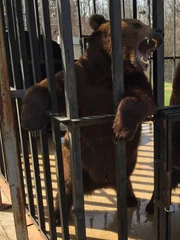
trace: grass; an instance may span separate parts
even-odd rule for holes
[[[169,104],[170,99],[172,90],[172,83],[166,82],[165,83],[165,97],[164,95],[165,106],[168,106]]]

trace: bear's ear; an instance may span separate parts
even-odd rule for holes
[[[91,16],[89,22],[90,26],[93,30],[97,30],[102,24],[107,22],[109,21],[105,19],[103,15],[95,14]]]

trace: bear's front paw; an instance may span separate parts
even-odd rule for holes
[[[139,125],[134,123],[128,124],[129,123],[123,124],[121,121],[119,117],[116,117],[113,125],[113,129],[115,137],[115,141],[116,143],[119,139],[120,141],[122,140],[129,141],[133,139],[134,135],[136,132],[138,126]]]
[[[132,207],[136,207],[138,205],[138,201],[136,197],[134,196],[136,195],[131,195],[133,196],[127,196],[127,207],[131,208]]]
[[[48,122],[49,118],[46,113],[49,109],[51,105],[50,100],[50,96],[47,88],[40,86],[34,85],[36,86],[34,86],[28,90],[23,100],[22,110],[21,115],[21,126],[25,129],[30,130],[28,131],[33,131],[42,129]]]
[[[56,225],[61,226],[60,212],[59,209],[55,208],[55,212],[54,210],[55,215]]]
[[[155,202],[151,201],[147,204],[146,208],[146,212],[149,214],[153,215],[154,213],[154,203]]]

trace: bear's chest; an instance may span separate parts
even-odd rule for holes
[[[80,117],[83,117],[95,115],[112,114],[113,112],[113,96],[112,89],[110,88],[106,85],[93,85],[87,84],[86,88],[81,91],[79,98],[80,113]],[[83,102],[82,100],[83,98]]]

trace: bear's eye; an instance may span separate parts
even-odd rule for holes
[[[142,25],[139,23],[134,23],[133,26],[135,26],[137,28],[142,28]]]

